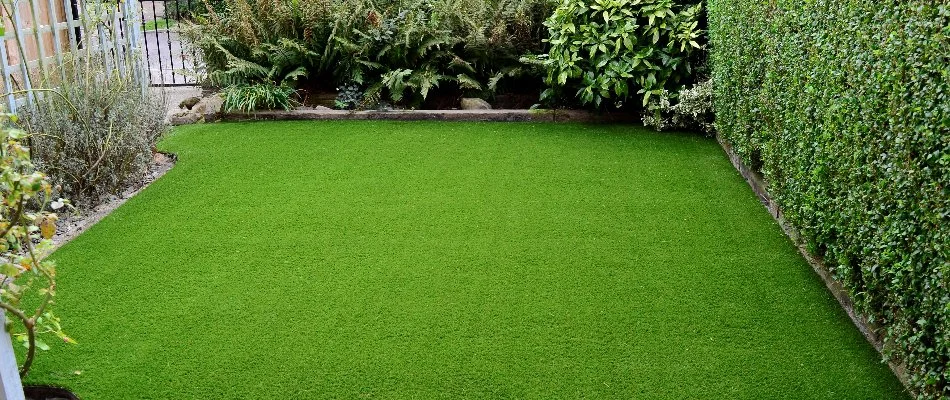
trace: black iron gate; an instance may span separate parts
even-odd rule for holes
[[[150,81],[153,86],[190,86],[196,84],[195,65],[196,56],[185,49],[179,36],[178,25],[192,16],[198,7],[203,7],[203,0],[139,0],[144,53]]]

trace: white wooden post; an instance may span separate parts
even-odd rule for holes
[[[115,59],[115,64],[120,76],[125,75],[126,71],[125,59],[123,51],[122,38],[123,40],[120,19],[120,3],[114,7],[110,7],[110,11],[112,18],[112,25],[110,31],[112,38],[112,49]]]
[[[107,78],[111,78],[113,69],[110,60],[110,53],[108,50],[108,43],[104,25],[106,20],[103,14],[104,10],[103,11],[104,6],[100,5],[97,10],[96,23],[99,39],[99,46],[98,51],[104,64]],[[87,52],[87,55],[93,55]]]
[[[14,353],[12,340],[4,328],[0,333],[0,400],[24,400],[25,398],[21,380],[20,380],[18,364]],[[5,327],[5,312],[0,312],[0,328]]]
[[[14,19],[12,20],[15,38],[20,44],[18,46],[18,50],[20,54],[19,65],[21,70],[23,83],[23,89],[27,91],[27,102],[32,106],[35,102],[35,96],[32,90],[31,76],[28,67],[28,56],[24,47],[26,42],[22,35],[24,25],[20,16],[19,7],[19,3],[14,1],[13,11],[12,11]]]
[[[29,5],[31,14],[33,31],[38,53],[38,60],[40,71],[40,76],[44,80],[43,84],[46,85],[50,83],[47,75],[48,71],[45,60],[47,56],[44,41],[42,35],[42,26],[38,11],[39,5],[36,0],[30,0]]]
[[[72,3],[68,0],[63,0],[65,20],[67,29],[67,33],[72,51],[72,59],[75,63],[79,56],[78,43],[79,39],[75,33],[75,29],[78,25],[74,19],[76,16],[72,11]]]
[[[48,16],[50,24],[49,25],[52,32],[54,43],[54,49],[57,65],[62,66],[64,62],[62,41],[60,34],[60,25],[54,2],[54,0],[48,0]],[[65,81],[67,77],[64,69],[60,67],[60,71],[62,80]]]
[[[16,100],[13,94],[13,88],[11,82],[11,73],[7,51],[7,40],[5,34],[0,41],[0,61],[2,70],[4,87],[5,93],[7,93],[7,104],[8,108],[5,112],[12,113],[16,111]]]

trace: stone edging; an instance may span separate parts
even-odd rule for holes
[[[109,201],[81,215],[64,215],[53,238],[53,250],[57,249],[71,241],[106,217],[119,207],[163,176],[177,163],[177,154],[158,151],[154,156],[153,163],[149,166],[149,170],[141,185],[127,190]]]
[[[580,110],[402,110],[380,111],[355,111],[324,109],[300,109],[289,111],[262,111],[250,114],[242,113],[222,113],[219,120],[226,121],[284,120],[393,120],[416,121],[424,120],[455,121],[529,122],[583,122],[616,123],[638,121],[638,116],[628,113],[596,113]]]
[[[747,182],[762,203],[797,248],[802,255],[819,277],[869,343],[876,349],[878,353],[882,353],[884,344],[882,336],[878,334],[882,329],[879,325],[872,323],[861,313],[855,309],[851,297],[841,284],[833,278],[832,273],[820,258],[813,255],[809,252],[797,228],[787,221],[777,203],[772,198],[767,189],[766,183],[762,175],[752,170],[745,165],[729,143],[720,136],[716,135],[717,140],[734,166]],[[909,392],[913,393],[910,388],[905,364],[890,359],[887,364],[895,375]]]

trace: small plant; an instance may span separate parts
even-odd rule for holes
[[[364,99],[364,94],[357,84],[348,84],[337,88],[337,97],[334,103],[336,108],[346,110],[358,108],[362,103]]]
[[[17,118],[8,114],[1,114],[0,120],[0,215],[0,304],[6,315],[6,328],[13,338],[28,348],[20,372],[20,376],[26,376],[30,370],[37,347],[45,351],[50,347],[39,337],[52,334],[67,343],[76,342],[64,333],[59,320],[51,310],[56,294],[56,268],[53,262],[45,259],[53,248],[51,239],[56,232],[57,215],[46,209],[56,210],[68,206],[68,202],[62,199],[52,200],[54,188],[45,174],[37,171],[31,160],[29,149],[21,143],[28,138],[26,132],[12,127]]]
[[[712,100],[713,84],[710,79],[691,88],[684,88],[674,95],[664,89],[659,95],[652,98],[643,116],[643,122],[645,126],[651,126],[660,131],[672,129],[696,129],[711,135],[715,130],[714,122],[714,108]]]
[[[286,85],[276,85],[269,83],[258,83],[254,84],[243,84],[233,85],[225,87],[222,93],[224,100],[223,108],[227,111],[239,111],[248,113],[260,110],[271,109],[276,109],[291,110],[294,106],[296,102],[291,98],[296,92],[296,90]]]
[[[583,104],[591,104],[598,108],[606,100],[611,100],[618,107],[633,94],[640,94],[645,107],[651,97],[679,84],[690,77],[692,69],[689,60],[691,52],[702,47],[699,42],[702,32],[698,27],[702,5],[680,6],[670,0],[563,0],[545,24],[550,36],[546,41],[550,46],[547,54],[524,58],[523,62],[543,66],[547,72],[544,82],[550,87],[542,93],[542,100],[551,100],[560,96],[563,89],[576,89],[575,97]]]

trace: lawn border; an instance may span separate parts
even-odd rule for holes
[[[762,174],[747,167],[734,150],[731,144],[717,134],[716,139],[735,168],[746,181],[764,206],[796,247],[800,253],[824,283],[829,292],[833,295],[857,328],[878,353],[883,355],[884,341],[880,334],[882,327],[868,320],[865,315],[854,308],[853,301],[848,293],[839,282],[834,279],[830,270],[820,257],[814,255],[809,252],[805,242],[797,228],[785,219],[779,204],[773,199],[768,191],[766,182]],[[888,366],[909,393],[914,394],[910,387],[906,366],[902,361],[892,359],[887,361]]]
[[[134,185],[116,196],[111,200],[83,213],[74,215],[69,214],[61,215],[61,221],[58,225],[57,232],[52,239],[54,251],[73,240],[105,218],[129,200],[137,195],[166,174],[177,164],[178,159],[177,154],[168,152],[158,151],[153,154],[153,160],[139,185]]]
[[[550,109],[536,110],[512,109],[484,110],[375,110],[359,111],[324,109],[298,109],[287,111],[275,110],[250,113],[222,113],[219,117],[223,121],[286,120],[387,120],[420,121],[428,120],[443,121],[517,122],[581,122],[610,123],[639,122],[639,117],[629,113],[597,113],[581,110],[554,110]]]

